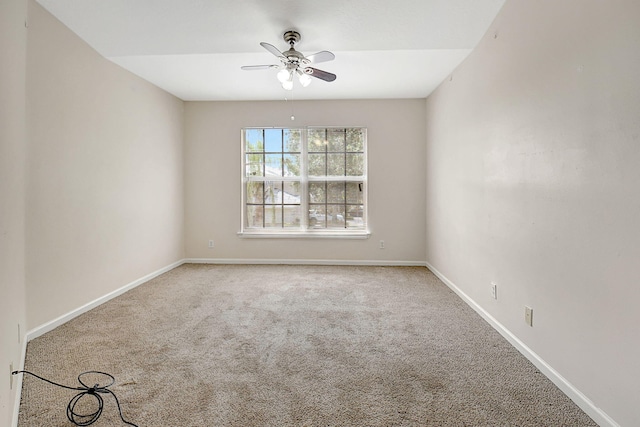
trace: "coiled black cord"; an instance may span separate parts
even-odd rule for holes
[[[101,414],[104,406],[104,402],[101,394],[110,394],[115,399],[120,417],[123,423],[135,427],[139,426],[124,419],[119,401],[117,397],[108,387],[114,384],[115,378],[110,374],[98,371],[88,371],[81,373],[78,377],[78,382],[83,386],[79,387],[72,387],[64,385],[51,381],[29,371],[23,370],[18,371],[13,371],[12,376],[21,373],[28,374],[53,385],[63,388],[81,391],[73,397],[67,406],[66,414],[70,422],[77,426],[87,426],[92,424],[97,421]],[[80,414],[75,412],[75,408],[79,401],[87,395],[93,396],[97,401],[98,408],[95,412],[87,414]],[[111,379],[111,383],[101,386],[97,384],[89,386],[82,381],[82,376],[93,374],[105,375]]]

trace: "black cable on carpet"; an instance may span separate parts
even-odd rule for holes
[[[82,387],[71,387],[54,382],[28,371],[21,370],[19,371],[13,371],[11,375],[16,375],[20,373],[28,374],[53,385],[63,388],[81,391],[73,397],[67,406],[67,417],[75,426],[87,426],[92,424],[97,421],[102,413],[104,402],[101,394],[110,394],[115,399],[120,417],[123,423],[135,427],[139,426],[124,419],[119,401],[117,397],[108,387],[115,383],[115,378],[108,373],[96,371],[88,371],[81,373],[78,377],[78,381]],[[95,412],[87,414],[80,414],[75,411],[75,407],[82,398],[89,395],[96,399],[98,408]],[[89,386],[83,382],[82,377],[90,374],[97,374],[106,376],[111,379],[111,383],[101,386],[97,384]]]

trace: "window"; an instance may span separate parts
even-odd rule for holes
[[[314,235],[318,236],[335,235],[366,235],[366,128],[315,128],[245,128],[242,133],[242,172],[242,233],[249,235]]]

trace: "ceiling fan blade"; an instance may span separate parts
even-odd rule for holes
[[[321,70],[311,67],[306,67],[305,69],[305,73],[322,80],[329,82],[331,82],[335,80],[337,76],[335,74]]]
[[[322,51],[305,57],[312,63],[317,63],[330,61],[335,59],[335,55],[331,52],[327,51]]]
[[[283,54],[274,46],[268,43],[264,42],[260,42],[260,45],[275,56],[284,60],[285,58]]]
[[[253,65],[251,66],[241,66],[241,69],[244,70],[259,70],[275,68],[279,68],[279,66],[277,65]]]

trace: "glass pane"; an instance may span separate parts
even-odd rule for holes
[[[311,205],[309,211],[309,215],[308,220],[309,228],[326,228],[326,215],[324,205]]]
[[[363,205],[347,205],[347,211],[346,220],[348,228],[364,228],[364,222]]]
[[[326,200],[325,183],[323,182],[310,182],[309,185],[309,199],[310,203],[319,203],[324,204]]]
[[[302,216],[302,210],[300,205],[284,205],[284,227],[295,228],[300,227]]]
[[[329,182],[327,185],[327,203],[340,203],[344,204],[345,200],[345,182]]]
[[[308,152],[325,152],[326,148],[327,142],[325,138],[325,133],[324,129],[322,130],[316,130],[312,129],[308,131]]]
[[[327,210],[327,226],[331,228],[344,228],[346,224],[345,223],[345,218],[344,205],[328,205]]]
[[[346,151],[351,152],[364,152],[364,129],[347,129],[346,140]]]
[[[276,176],[280,177],[283,176],[282,165],[282,154],[270,154],[265,156],[265,176]]]
[[[349,176],[360,176],[364,175],[364,155],[360,153],[347,153],[346,155],[347,169],[346,174]]]
[[[327,131],[328,151],[331,152],[345,152],[345,129],[331,129]]]
[[[298,129],[285,129],[284,132],[284,152],[300,152],[301,131]]]
[[[264,204],[282,204],[282,181],[265,181],[264,186]]]
[[[300,176],[301,171],[300,154],[284,154],[284,176],[296,176],[296,177]]]
[[[246,182],[246,203],[251,204],[256,203],[263,204],[263,184],[260,182]]]
[[[264,133],[265,143],[265,152],[282,152],[283,147],[282,142],[282,133],[283,133],[282,129],[265,129]]]
[[[245,152],[259,152],[263,151],[264,146],[263,141],[263,135],[261,129],[247,129],[245,132]]]
[[[308,154],[308,174],[311,176],[324,176],[326,171],[326,154]]]
[[[295,204],[299,205],[301,203],[301,199],[300,192],[301,186],[300,182],[284,182],[284,196],[282,202],[287,205],[291,205]]]
[[[245,166],[245,170],[246,176],[263,176],[263,155],[254,153],[252,154],[246,154]]]
[[[246,210],[245,225],[247,227],[257,227],[262,228],[263,222],[263,206],[246,206]]]
[[[363,196],[364,192],[363,183],[348,182],[346,192],[346,203],[351,204],[363,204]]]
[[[264,226],[267,228],[282,228],[282,207],[277,205],[268,205],[270,206],[265,206],[264,211]]]
[[[345,154],[327,154],[327,176],[345,176]]]

